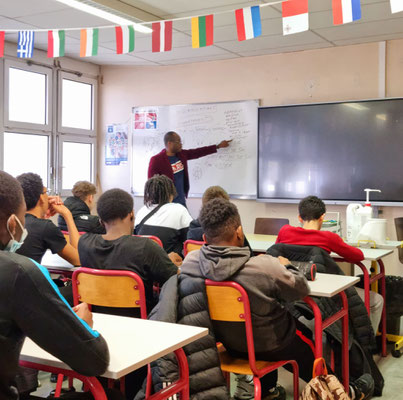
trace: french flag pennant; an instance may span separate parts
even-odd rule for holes
[[[163,21],[159,22],[152,23],[152,52],[163,52],[172,50],[172,21]]]
[[[261,26],[260,7],[258,6],[254,6],[235,10],[235,13],[238,37],[238,41],[242,41],[254,38],[260,36],[262,32]]]
[[[391,12],[394,13],[400,12],[403,11],[403,0],[390,0],[391,8]]]
[[[361,19],[361,7],[360,0],[332,0],[333,10],[333,21],[334,25],[339,25],[349,23]]]
[[[308,4],[308,0],[290,0],[282,2],[283,35],[293,34],[309,30]]]

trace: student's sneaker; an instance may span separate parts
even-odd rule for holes
[[[350,396],[352,400],[366,400],[371,398],[374,390],[374,381],[371,375],[366,373],[356,380],[350,384]]]
[[[234,400],[250,400],[254,399],[254,390],[253,377],[249,375],[236,375],[237,386],[234,395]],[[270,392],[261,400],[286,400],[286,394],[285,390],[282,386],[278,385],[268,391]]]

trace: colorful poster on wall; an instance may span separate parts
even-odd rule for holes
[[[127,164],[128,158],[128,126],[125,124],[112,124],[107,126],[106,136],[105,141],[105,165],[114,165]]]
[[[134,120],[133,126],[134,130],[153,130],[157,129],[157,119],[158,121],[157,112],[154,110],[150,110],[148,111],[136,111],[134,114],[133,122]]]

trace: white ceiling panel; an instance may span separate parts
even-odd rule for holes
[[[0,0],[0,15],[12,18],[31,15],[48,13],[54,11],[68,9],[66,5],[54,0]]]

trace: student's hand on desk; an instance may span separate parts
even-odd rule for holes
[[[280,256],[279,255],[278,260],[279,260],[281,264],[285,266],[290,264],[290,262],[287,258]]]
[[[230,143],[232,140],[232,139],[230,140],[224,140],[220,142],[217,146],[218,149],[223,148],[229,147]]]
[[[92,312],[90,311],[87,303],[80,303],[80,304],[74,307],[73,306],[73,311],[83,320],[92,328],[93,327],[93,323]]]
[[[168,256],[173,263],[178,267],[182,265],[182,259],[177,253],[173,252],[172,252],[168,254]]]

